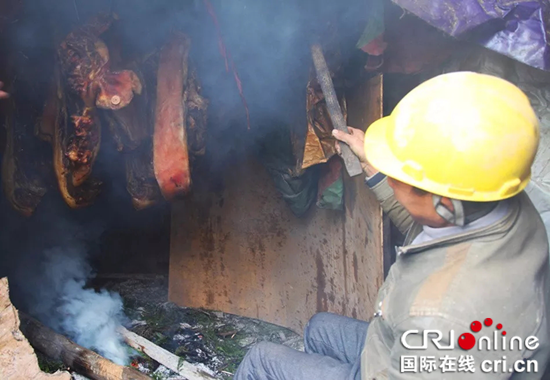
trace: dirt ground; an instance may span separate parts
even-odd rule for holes
[[[268,341],[285,345],[303,351],[302,337],[288,329],[254,319],[246,318],[219,312],[179,307],[169,302],[167,297],[168,281],[167,276],[148,276],[132,278],[117,278],[117,276],[104,276],[95,279],[93,285],[117,292],[123,297],[126,316],[128,317],[127,328],[184,359],[189,362],[206,366],[220,379],[231,379],[236,369],[249,348],[259,341]],[[157,380],[168,380],[185,379],[131,348],[131,366],[147,374]],[[39,354],[39,360],[42,370],[52,372],[63,367],[58,363],[53,363]],[[85,378],[74,373],[72,378],[80,380]]]

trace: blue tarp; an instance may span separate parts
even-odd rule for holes
[[[419,17],[435,27],[454,37],[474,41],[492,50],[534,67],[545,70],[550,71],[550,1],[546,0],[539,1],[481,0],[391,0],[396,4]]]

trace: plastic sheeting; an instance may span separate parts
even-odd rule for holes
[[[454,37],[467,39],[478,43],[483,46],[536,68],[550,71],[550,45],[548,39],[550,35],[550,5],[547,1],[519,0],[515,1],[505,0],[438,0],[434,1],[404,0],[393,0],[394,3],[411,12],[435,27]]]

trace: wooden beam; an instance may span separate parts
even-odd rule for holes
[[[20,312],[21,323],[20,328],[23,333],[34,348],[52,359],[59,360],[70,368],[83,375],[93,380],[150,380],[151,378],[134,369],[116,364],[94,352],[76,344],[67,338],[55,332],[42,324],[33,318]]]

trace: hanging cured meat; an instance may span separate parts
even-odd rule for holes
[[[48,87],[43,78],[51,74],[53,52],[39,49],[26,49],[17,45],[17,50],[7,56],[6,90],[10,93],[10,99],[2,101],[2,106],[6,106],[6,116],[4,125],[6,129],[6,137],[2,162],[2,186],[6,197],[15,210],[26,216],[30,216],[38,205],[47,190],[47,177],[51,170],[47,147],[44,143],[34,137],[33,131],[40,118],[41,108],[47,95]],[[11,31],[15,33],[33,26],[28,23],[18,23]],[[33,65],[40,58],[41,65],[38,69]]]
[[[126,170],[127,190],[131,196],[133,206],[137,210],[141,210],[156,204],[162,198],[159,187],[155,178],[152,159],[152,141],[149,140],[140,147],[127,154],[125,158]]]
[[[157,81],[157,92],[153,151],[154,155],[154,173],[164,198],[170,200],[189,191],[191,184],[189,157],[187,142],[187,136],[184,124],[186,117],[185,110],[184,85],[187,81],[188,67],[188,57],[190,46],[190,38],[180,33],[174,33],[167,45],[163,47],[160,54]]]
[[[32,88],[18,82],[25,79],[15,80],[14,86],[10,89],[11,97],[9,101],[9,108],[5,122],[6,132],[6,142],[2,165],[2,181],[4,192],[8,200],[15,209],[25,216],[30,216],[40,202],[47,190],[43,175],[47,172],[47,160],[40,145],[43,144],[32,135],[37,116],[37,108],[32,106],[32,102],[24,101],[25,87],[29,90]]]
[[[74,181],[75,175],[74,169],[75,169],[74,161],[70,159],[70,152],[77,128],[76,122],[82,121],[69,116],[73,114],[84,115],[95,119],[95,108],[89,106],[87,111],[82,109],[82,100],[76,96],[71,94],[66,94],[58,71],[56,76],[57,88],[55,99],[50,101],[57,103],[55,107],[57,111],[54,126],[54,132],[52,138],[53,160],[53,164],[60,192],[66,203],[72,208],[77,208],[84,207],[90,204],[94,201],[100,190],[101,182],[92,178],[88,178],[83,181],[77,186]],[[100,139],[99,128],[94,137]],[[88,98],[84,104],[89,104],[92,98]],[[99,142],[94,140],[90,140],[99,147]]]
[[[59,52],[61,63],[69,88],[77,94],[85,94],[89,92],[91,87],[98,93],[95,100],[97,107],[107,109],[119,109],[129,105],[135,93],[141,93],[141,84],[136,74],[131,70],[110,71],[110,58],[108,48],[99,36],[109,28],[114,20],[112,14],[100,13],[90,19],[88,23],[76,30],[70,33],[60,45]]]
[[[141,145],[143,141],[150,137],[153,129],[149,129],[148,121],[149,107],[148,96],[145,86],[145,82],[138,63],[134,62],[128,63],[123,57],[122,51],[123,41],[121,33],[115,24],[104,36],[109,52],[111,69],[117,72],[133,72],[138,79],[140,88],[140,92],[135,94],[132,100],[127,106],[117,109],[111,109],[103,111],[108,126],[112,136],[116,143],[118,151],[132,151]]]
[[[143,91],[141,96],[135,99],[139,98],[144,105],[135,110],[141,112],[139,119],[145,123],[145,132],[147,136],[138,148],[133,150],[125,155],[127,190],[131,196],[133,206],[137,210],[141,210],[151,206],[159,202],[162,198],[159,186],[155,177],[153,163],[153,144],[152,137],[155,120],[155,104],[157,87],[156,84],[157,80],[158,62],[159,54],[155,52],[144,59],[138,71],[142,74]]]
[[[150,105],[148,101],[148,97],[145,90],[142,88],[141,95],[135,95],[131,103],[122,109],[105,111],[105,116],[107,120],[109,129],[113,138],[116,142],[118,151],[131,151],[137,148],[147,139],[152,135],[152,129],[148,125],[148,109]],[[132,69],[140,79],[143,87],[145,88],[141,73],[134,63]]]
[[[203,97],[197,72],[189,61],[190,38],[181,32],[173,32],[164,47],[142,58],[131,62],[121,54],[122,36],[115,27],[111,28],[114,18],[108,14],[99,14],[66,36],[59,36],[56,28],[52,27],[56,43],[52,44],[50,74],[37,73],[22,64],[18,73],[7,81],[13,97],[3,103],[9,110],[6,122],[7,136],[2,166],[3,187],[7,197],[16,209],[26,215],[31,215],[46,191],[45,177],[51,168],[46,141],[52,145],[55,178],[62,197],[71,208],[79,208],[91,204],[100,192],[101,182],[93,177],[93,165],[99,153],[102,136],[102,124],[112,134],[126,168],[126,187],[135,209],[140,210],[149,207],[163,199],[170,200],[187,193],[191,186],[191,165],[194,157],[204,155],[206,148],[206,132],[208,100]],[[38,51],[32,58],[33,66],[44,53]],[[30,93],[40,95],[28,102]],[[53,77],[51,84],[44,80]]]
[[[90,174],[99,149],[101,128],[95,107],[107,109],[118,110],[128,105],[134,97],[134,92],[139,94],[141,90],[141,83],[134,71],[126,70],[112,72],[110,69],[109,52],[104,42],[98,37],[109,28],[113,20],[111,15],[101,13],[92,18],[89,22],[80,28],[70,33],[60,45],[58,53],[64,85],[68,93],[68,109],[74,129],[66,139],[67,144],[66,155],[70,162],[71,180],[73,186],[77,187],[83,184]]]

